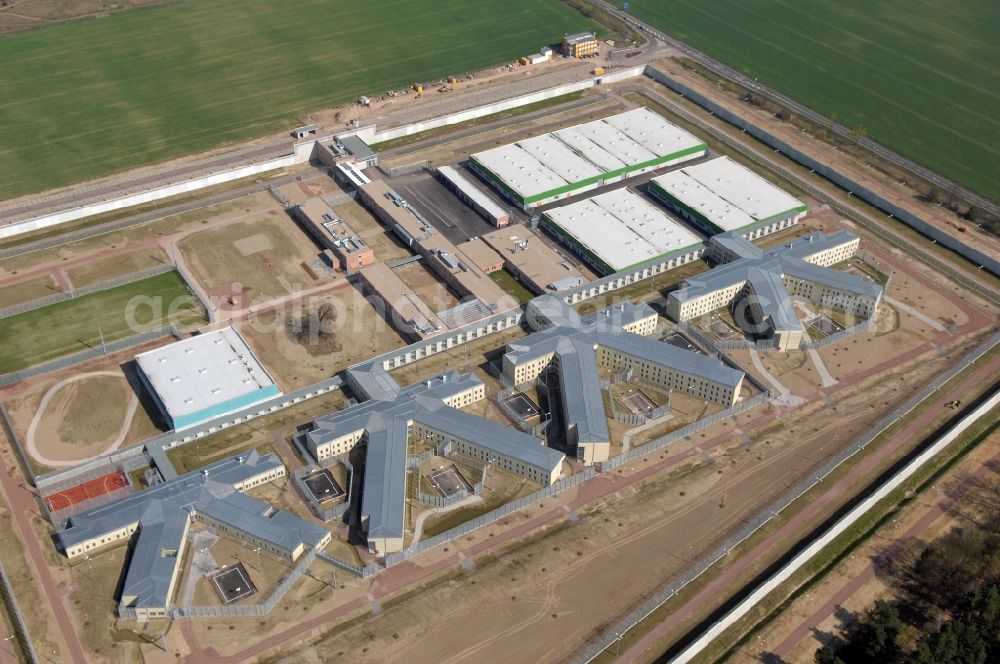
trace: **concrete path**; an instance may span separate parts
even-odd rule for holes
[[[472,495],[458,502],[448,506],[430,509],[423,512],[418,516],[415,524],[413,542],[419,541],[422,534],[423,523],[429,516],[448,512],[482,502],[482,498],[477,495]]]
[[[813,348],[809,348],[807,352],[821,378],[823,388],[824,387],[829,387],[836,384],[838,382],[828,371],[818,352]]]
[[[785,387],[772,375],[767,371],[762,362],[758,353],[755,349],[750,349],[749,352],[752,363],[763,379],[769,383],[779,393],[779,397],[773,397],[772,401],[783,406],[793,407],[805,403],[805,399],[794,395]]]
[[[194,553],[190,570],[186,580],[181,606],[187,607],[192,605],[193,596],[198,579],[204,576],[218,568],[218,564],[209,550],[218,541],[218,536],[209,531],[201,531],[191,534],[190,541]]]
[[[939,332],[945,332],[946,328],[942,323],[928,316],[911,306],[887,295],[883,295],[883,300],[894,307],[903,311],[923,322],[928,325],[933,329]]]

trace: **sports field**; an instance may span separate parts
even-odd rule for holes
[[[100,345],[100,334],[108,342],[173,323],[184,325],[205,321],[204,309],[188,291],[186,285],[176,272],[169,272],[104,291],[94,293],[0,320],[0,373],[10,372]],[[176,314],[168,321],[172,303]],[[136,324],[134,328],[129,325],[130,317]]]
[[[1000,4],[993,0],[881,0],[815,0],[801,4],[783,0],[716,0],[708,3],[695,0],[649,0],[631,2],[630,14],[746,73],[908,157],[999,201],[1000,195],[1000,115],[995,111],[1000,101]]]
[[[267,0],[186,0],[173,4],[118,13],[100,19],[72,21],[0,37],[0,200],[50,188],[294,127],[302,114],[369,94],[509,61],[560,40],[563,33],[597,27],[560,0],[437,0],[433,3],[393,0],[360,3],[343,0],[300,0],[292,4]]]

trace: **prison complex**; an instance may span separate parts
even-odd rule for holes
[[[627,189],[617,189],[568,205],[547,210],[542,215],[542,226],[602,275],[612,274],[658,258],[674,258],[677,266],[698,258],[705,249],[702,239],[677,222],[641,196]]]
[[[471,155],[469,165],[500,193],[515,204],[526,210],[660,168],[707,155],[708,146],[694,136],[666,121],[663,117],[644,108],[639,108],[584,124],[570,127]]]
[[[285,469],[276,454],[262,455],[252,452],[229,458],[71,517],[56,538],[69,559],[77,559],[110,545],[126,542],[138,531],[122,588],[118,613],[125,616],[133,611],[138,621],[166,617],[176,583],[190,524],[197,521],[227,535],[240,539],[273,555],[294,561],[309,549],[322,549],[330,541],[331,533],[324,528],[244,494],[248,490],[285,476]]]
[[[333,252],[341,269],[352,273],[375,262],[374,252],[327,204],[321,197],[312,197],[293,209],[296,217],[307,231],[325,248]]]
[[[761,338],[774,338],[779,350],[798,349],[806,332],[794,311],[792,297],[800,297],[822,306],[865,319],[873,317],[883,292],[882,287],[861,277],[827,267],[850,259],[857,253],[859,237],[845,230],[829,235],[815,233],[770,250],[759,249],[737,232],[724,233],[709,239],[708,257],[721,266],[683,281],[681,288],[668,295],[667,312],[674,320],[684,321],[701,316],[722,307],[733,306],[735,321],[748,333]]]
[[[514,308],[518,303],[509,296],[481,269],[446,238],[419,212],[381,180],[375,180],[359,188],[359,197],[381,222],[395,232],[402,242],[423,257],[427,266],[446,284],[464,298],[463,303],[451,309],[435,312],[437,316],[448,328],[453,329],[486,317],[492,314]],[[408,326],[403,332],[413,335],[415,328]],[[418,339],[427,334],[417,331]],[[386,301],[389,307],[396,306],[390,301]]]
[[[567,444],[575,446],[577,460],[589,463],[605,461],[610,457],[610,436],[598,372],[599,367],[614,373],[630,370],[634,379],[668,390],[678,390],[690,396],[726,406],[732,406],[739,397],[744,373],[715,359],[646,337],[657,329],[657,313],[647,305],[635,305],[627,302],[583,317],[561,300],[552,296],[543,296],[530,301],[527,314],[528,323],[536,332],[507,346],[502,362],[503,376],[510,385],[522,385],[537,378],[551,368],[558,373],[560,403]]]
[[[543,445],[540,440],[499,423],[458,410],[485,398],[485,384],[474,375],[451,372],[401,389],[381,367],[349,370],[349,382],[356,396],[365,401],[313,421],[303,438],[306,448],[320,462],[349,452],[358,445],[366,446],[364,485],[361,506],[361,524],[367,535],[369,549],[379,554],[393,553],[404,548],[407,487],[407,448],[411,438],[432,444],[440,456],[459,455],[484,464],[490,463],[508,472],[548,486],[558,479],[564,455]]]
[[[224,416],[281,394],[278,387],[234,328],[228,327],[222,330],[200,334],[136,356],[140,378],[171,427],[176,430],[182,430],[215,418]]]
[[[584,280],[582,275],[571,262],[544,243],[533,231],[523,225],[517,224],[504,229],[493,231],[482,236],[482,241],[491,247],[502,259],[504,268],[510,272],[517,280],[537,295],[568,289],[582,284]]]
[[[654,178],[649,183],[648,192],[683,217],[712,235],[733,230],[750,240],[796,225],[808,208],[805,204],[743,166],[725,156],[699,164],[685,167]]]

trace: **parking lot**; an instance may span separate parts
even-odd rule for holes
[[[473,237],[482,235],[495,229],[429,173],[421,172],[392,179],[392,187],[425,215],[438,231],[444,235],[448,240],[457,245]],[[476,176],[465,169],[461,169],[466,176],[476,181]],[[492,196],[485,186],[479,188],[486,194]],[[499,201],[506,209],[512,206]]]

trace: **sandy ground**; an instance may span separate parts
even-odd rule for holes
[[[891,576],[886,576],[875,563],[891,547],[903,544],[909,548],[919,542],[927,542],[955,527],[961,527],[966,523],[961,511],[974,507],[974,497],[965,483],[975,472],[986,478],[996,473],[990,467],[1000,449],[1000,435],[993,435],[956,465],[919,499],[898,511],[889,522],[816,584],[794,601],[728,661],[736,663],[767,661],[800,662],[812,661],[812,654],[879,599],[891,599],[894,594]]]
[[[54,295],[63,291],[56,278],[51,274],[32,278],[0,288],[0,308],[11,306]]]
[[[294,300],[285,307],[260,313],[239,321],[238,327],[257,357],[261,360],[285,392],[305,386],[331,376],[348,366],[406,344],[401,336],[379,315],[379,311],[352,286],[344,282],[334,290],[323,295]],[[290,338],[286,330],[286,323],[325,301],[333,304],[337,312],[336,341],[340,350],[329,349],[321,344],[312,347],[306,346]]]
[[[274,200],[268,210],[258,209],[234,222],[221,227],[190,235],[178,244],[203,288],[213,295],[238,294],[240,307],[313,287],[320,283],[302,265],[319,261],[320,249]],[[313,271],[321,279],[330,278],[324,271]]]
[[[70,2],[53,2],[49,0],[15,0],[9,3],[0,14],[0,33],[9,32],[38,27],[68,20],[83,18],[92,18],[104,16],[113,11],[124,10],[165,3],[172,0],[74,0]]]
[[[138,382],[132,360],[136,354],[154,349],[171,341],[170,336],[163,339],[58,371],[35,377],[0,390],[0,398],[22,442],[26,442],[29,427],[45,395],[55,386],[66,379],[95,372],[112,372],[120,377],[113,379],[122,383],[129,398],[137,394]],[[106,449],[108,440],[94,440],[88,431],[79,431],[80,423],[65,419],[66,412],[77,395],[87,404],[93,395],[74,386],[83,384],[71,384],[65,389],[61,390],[53,396],[38,426],[37,447],[45,456],[55,459],[82,459]],[[121,447],[129,447],[161,432],[157,425],[161,418],[153,405],[143,398],[140,402]],[[127,402],[109,404],[109,415],[124,416]],[[74,412],[85,421],[89,420],[86,409],[74,408]],[[69,443],[62,441],[68,429],[77,442]],[[39,462],[35,471],[51,470]],[[111,438],[118,435],[118,427],[110,427],[116,429]]]
[[[950,361],[946,355],[972,345],[971,333],[982,330],[990,318],[917,274],[899,269],[900,298],[921,291],[926,315],[945,310],[967,317],[955,334],[920,332],[920,320],[903,317],[898,328],[863,344],[864,352],[848,341],[830,348],[831,367],[840,359],[840,383],[820,390],[811,362],[785,367],[782,376],[803,392],[807,402],[797,409],[770,406],[724,422],[622,472],[627,474],[648,465],[675,459],[665,467],[682,476],[669,478],[662,473],[594,503],[578,503],[577,515],[586,514],[578,524],[498,558],[471,574],[395,604],[380,616],[377,631],[368,620],[337,631],[336,641],[322,642],[304,657],[321,657],[332,648],[348,648],[365,660],[448,661],[503,654],[514,659],[552,660],[627,609],[636,596],[683,570],[695,554],[711,547],[726,532],[835,453],[889,407],[904,400]],[[386,590],[406,585],[395,576],[419,576],[443,559],[454,559],[456,549],[466,551],[488,546],[490,538],[531,517],[530,510],[455,544],[447,553],[442,548],[384,574],[377,583]],[[579,498],[579,492],[570,491],[538,509],[541,513]],[[471,608],[491,600],[497,610],[481,617]],[[496,588],[501,584],[512,599],[497,603]],[[597,605],[590,600],[595,594],[610,599]],[[230,653],[221,643],[211,640],[216,651]],[[755,443],[748,447],[742,442],[745,436]]]
[[[139,406],[138,398],[122,373],[110,371],[104,374],[96,373],[82,374],[65,379],[47,391],[29,427],[25,442],[30,454],[41,463],[48,465],[72,465],[103,453],[108,453],[119,447],[127,435]],[[44,452],[38,448],[39,441],[44,441]]]
[[[451,163],[465,158],[471,154],[515,141],[633,109],[634,105],[620,97],[596,102],[584,107],[560,112],[554,112],[542,118],[526,121],[515,118],[499,121],[500,127],[485,131],[467,139],[448,141],[446,137],[426,139],[429,147],[414,150],[417,144],[405,148],[405,154],[393,157],[393,150],[380,157],[380,163],[388,169],[425,160],[433,164]]]
[[[413,263],[395,269],[395,274],[414,291],[418,297],[434,311],[439,312],[456,306],[461,302],[449,289],[445,284],[439,281],[434,273],[427,267],[421,263]]]
[[[352,201],[335,206],[334,211],[343,218],[352,229],[372,248],[377,260],[384,262],[389,262],[411,256],[412,252],[401,244],[394,233],[388,230],[381,224],[359,203]]]

